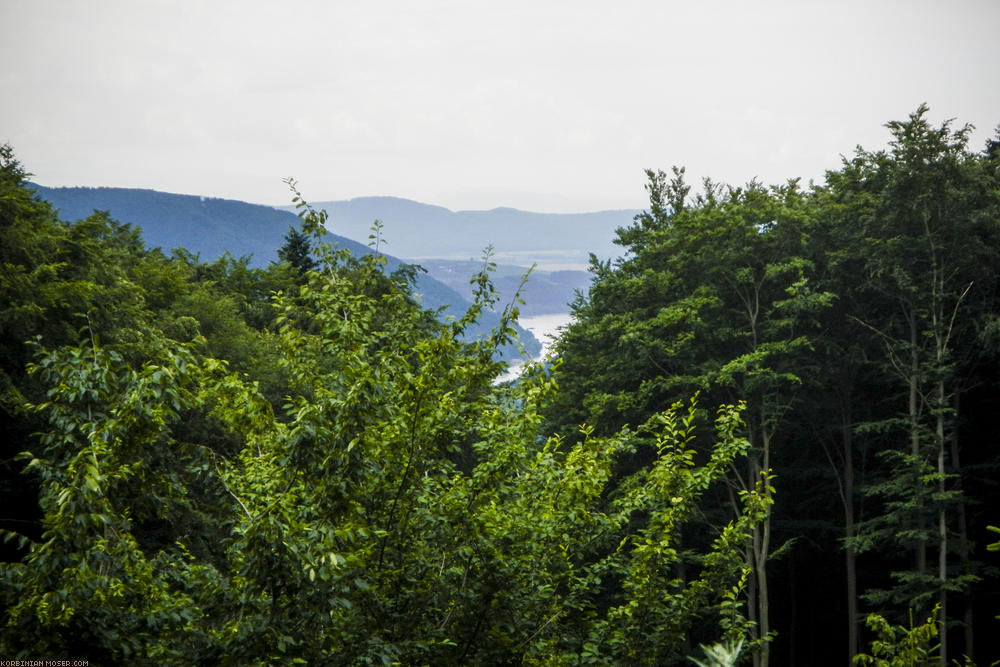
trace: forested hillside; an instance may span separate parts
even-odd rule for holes
[[[649,208],[616,232],[622,260],[593,262],[591,284],[573,303],[574,319],[546,364],[530,364],[518,382],[495,385],[519,303],[498,304],[489,264],[473,277],[473,303],[455,319],[442,321],[414,300],[414,270],[390,265],[380,253],[354,254],[329,242],[325,217],[293,190],[299,225],[285,235],[279,260],[258,268],[226,255],[208,262],[182,250],[171,256],[146,247],[138,230],[101,213],[67,222],[33,192],[10,146],[0,152],[1,525],[6,541],[0,571],[0,652],[4,657],[86,659],[92,664],[677,665],[849,665],[989,664],[1000,655],[997,534],[988,527],[1000,524],[996,412],[1000,395],[1000,134],[981,151],[968,145],[969,128],[929,123],[923,106],[906,120],[890,123],[887,150],[858,150],[819,185],[687,185],[683,170],[648,172]],[[491,334],[469,341],[464,333],[490,310],[499,317]]]
[[[265,267],[273,258],[274,253],[288,227],[297,223],[294,213],[276,210],[272,207],[219,198],[170,193],[146,189],[106,187],[64,187],[52,188],[32,183],[32,187],[42,199],[51,203],[63,220],[74,221],[88,217],[96,210],[109,211],[115,219],[138,226],[147,245],[153,248],[159,247],[167,253],[180,246],[197,253],[206,261],[213,261],[227,252],[237,257],[250,256],[250,266],[257,268]],[[366,251],[366,245],[346,238],[330,238],[356,254]]]

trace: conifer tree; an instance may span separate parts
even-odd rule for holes
[[[296,228],[290,226],[284,238],[284,243],[278,251],[279,259],[288,263],[297,270],[300,276],[304,276],[308,271],[313,270],[318,266],[312,255],[312,246],[309,236]]]

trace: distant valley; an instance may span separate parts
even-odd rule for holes
[[[570,214],[543,214],[502,207],[488,211],[451,211],[445,208],[394,197],[362,197],[349,200],[316,202],[313,207],[325,209],[330,215],[328,226],[335,242],[355,253],[369,252],[368,240],[374,220],[383,221],[383,246],[393,268],[403,261],[419,264],[428,271],[419,278],[417,288],[427,307],[453,306],[455,313],[466,305],[471,297],[470,279],[482,266],[483,249],[491,245],[497,269],[493,276],[503,306],[510,301],[527,267],[537,265],[522,293],[526,303],[521,309],[523,316],[565,313],[577,290],[586,290],[591,276],[585,270],[590,251],[604,259],[618,255],[612,241],[616,227],[628,225],[638,211],[628,210]],[[182,246],[209,262],[227,252],[237,257],[250,256],[251,266],[263,266],[274,260],[288,227],[299,224],[293,207],[272,207],[231,200],[140,189],[67,187],[54,189],[34,184],[41,198],[53,203],[65,220],[76,220],[90,215],[94,210],[109,210],[114,218],[140,226],[148,246],[169,250]]]
[[[585,292],[590,284],[591,275],[588,271],[576,270],[546,271],[537,268],[529,273],[527,282],[521,289],[521,295],[525,303],[520,308],[522,315],[527,317],[568,312],[568,305],[574,298],[577,290]],[[473,288],[468,279],[483,267],[482,261],[464,260],[421,259],[414,261],[426,270],[430,276],[471,300]],[[494,284],[501,296],[502,301],[507,302],[513,297],[527,271],[526,267],[498,264],[492,276]]]
[[[454,211],[441,207],[393,197],[360,197],[348,200],[314,202],[314,207],[328,211],[330,231],[357,240],[366,239],[373,221],[377,219],[384,223],[383,233],[393,254],[412,259],[448,259],[467,260],[479,258],[486,247],[492,246],[496,262],[520,266],[536,265],[545,270],[573,269],[585,270],[591,252],[603,259],[616,257],[621,249],[613,244],[616,228],[630,225],[638,210],[618,210],[565,214],[534,213],[510,208],[497,208],[485,211]],[[290,211],[294,207],[280,207]]]
[[[468,279],[481,268],[484,250],[490,246],[497,270],[492,277],[504,303],[511,299],[527,267],[536,266],[522,292],[525,303],[521,308],[522,316],[530,317],[567,312],[577,290],[586,291],[591,277],[586,270],[591,252],[603,260],[618,256],[620,248],[613,244],[616,228],[630,225],[638,210],[619,210],[566,214],[535,213],[509,208],[497,208],[485,211],[453,211],[446,208],[394,197],[360,197],[348,200],[314,202],[313,207],[328,211],[330,230],[357,241],[367,240],[374,220],[382,221],[382,233],[387,250],[425,268],[432,277],[469,298],[472,294]],[[292,211],[295,207],[287,206],[280,209]]]

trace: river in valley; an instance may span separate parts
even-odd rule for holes
[[[536,361],[543,359],[549,351],[555,338],[559,335],[560,329],[568,324],[571,319],[571,313],[556,313],[525,317],[521,317],[518,321],[521,326],[531,332],[542,345],[542,349],[539,355],[531,360]],[[507,381],[517,378],[521,371],[523,360],[516,360],[511,362],[507,371],[495,381],[498,383]]]

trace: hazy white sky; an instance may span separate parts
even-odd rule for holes
[[[1000,2],[993,0],[622,0],[294,1],[0,0],[0,142],[10,142],[22,162],[41,184],[140,187],[282,205],[289,199],[282,177],[294,176],[310,200],[391,194],[458,209],[503,206],[562,212],[646,206],[643,169],[686,165],[689,175],[740,184],[754,177],[773,184],[794,176],[818,179],[859,143],[872,150],[886,144],[885,121],[902,118],[926,101],[936,122],[950,117],[977,125],[973,143],[978,150],[1000,122]]]

